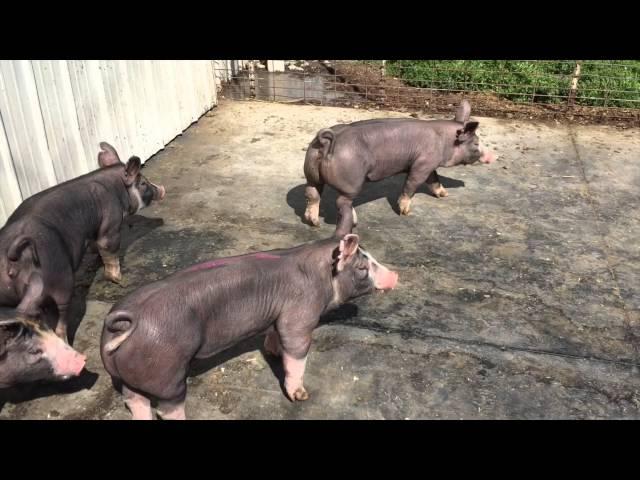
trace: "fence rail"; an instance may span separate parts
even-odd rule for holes
[[[373,108],[405,109],[440,111],[449,108],[462,95],[471,98],[476,113],[500,114],[518,112],[533,115],[573,116],[578,115],[596,120],[603,118],[640,121],[640,61],[598,61],[580,60],[546,61],[418,61],[388,60],[384,61],[306,60],[266,61],[245,60],[220,62],[216,64],[216,74],[221,83],[223,96],[235,99],[258,99],[262,100]]]

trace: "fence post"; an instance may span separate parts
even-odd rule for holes
[[[575,103],[575,100],[577,92],[577,88],[581,70],[581,62],[577,60],[576,65],[572,79],[571,84],[568,100],[568,105],[572,107]]]
[[[381,95],[379,103],[383,105],[384,106],[386,102],[385,75],[386,77],[386,60],[382,60],[380,71],[381,75],[380,83],[381,87],[380,92]]]
[[[249,60],[248,64],[249,76],[250,98],[254,99],[256,95],[255,90],[255,69],[254,62]]]

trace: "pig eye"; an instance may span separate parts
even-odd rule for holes
[[[17,323],[3,328],[9,333],[9,334],[12,339],[14,340],[18,339],[22,337],[27,333],[27,329],[21,323]]]

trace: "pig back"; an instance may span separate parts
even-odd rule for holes
[[[235,264],[219,265],[205,269],[179,272],[165,279],[137,290],[114,306],[111,312],[125,312],[133,331],[117,350],[120,355],[129,356],[144,351],[144,355],[150,358],[155,356],[155,351],[179,350],[192,357],[207,357],[266,329],[275,319],[286,296],[287,284],[285,276],[278,269],[260,262],[240,262]],[[102,343],[103,347],[123,333],[117,329],[111,333],[105,321]]]
[[[122,182],[118,182],[114,171],[104,170],[93,172],[45,190],[25,200],[8,219],[7,224],[20,224],[25,233],[36,236],[45,229],[53,230],[64,243],[65,249],[70,255],[74,270],[78,268],[87,240],[95,240],[101,223],[106,215],[113,216],[114,211],[120,213],[115,215],[121,222],[127,199],[127,192]]]

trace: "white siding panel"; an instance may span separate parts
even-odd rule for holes
[[[57,181],[60,182],[84,174],[86,170],[85,157],[82,142],[67,63],[66,61],[34,61],[32,64],[49,148]]]
[[[17,178],[15,173],[11,155],[4,127],[4,123],[0,114],[0,219],[6,219],[11,213],[20,203],[22,198]]]
[[[17,179],[22,194],[29,196],[36,192],[40,191],[56,184],[56,179],[48,148],[32,67],[30,61],[2,61],[0,65],[0,73],[3,80],[0,86],[0,109],[3,119],[4,127],[13,161]]]
[[[144,61],[142,66],[144,71],[143,78],[145,96],[145,109],[149,115],[149,120],[144,126],[152,152],[156,152],[164,147],[165,143],[163,139],[164,135],[162,128],[162,109],[161,105],[165,102],[156,88],[154,80],[153,61]]]
[[[59,60],[25,61],[0,61],[0,226],[24,199],[48,187],[96,169],[99,142],[106,141],[113,145],[125,161],[133,154],[146,161],[217,103],[213,61],[101,61]]]

